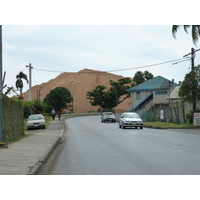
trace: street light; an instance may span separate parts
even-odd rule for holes
[[[171,119],[171,113],[170,100],[170,93],[171,83],[173,86],[174,80],[173,78],[172,81],[169,81],[169,122]]]
[[[5,132],[4,123],[3,108],[3,94],[2,94],[3,92],[2,91],[4,87],[3,85],[2,74],[2,25],[0,25],[0,144],[2,145],[6,144],[4,143],[5,141]]]

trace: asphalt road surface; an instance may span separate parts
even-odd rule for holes
[[[144,128],[143,130],[131,128],[119,129],[118,123],[101,123],[100,116],[90,116],[86,117],[69,118],[65,121],[66,129],[62,146],[51,171],[51,174],[62,175],[200,175],[200,129],[181,130],[173,129],[169,130],[161,129],[152,129]]]

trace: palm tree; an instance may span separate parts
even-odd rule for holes
[[[20,91],[20,99],[23,99],[22,92],[23,87],[23,83],[22,79],[25,79],[27,82],[28,83],[27,75],[22,72],[18,72],[20,73],[15,77],[17,78],[16,85],[17,90],[19,87]]]
[[[192,38],[193,42],[195,45],[195,47],[197,43],[200,35],[200,25],[183,25],[184,30],[185,30],[186,33],[188,33],[188,28],[192,27],[190,28],[192,28],[191,32],[192,34]],[[172,28],[172,33],[174,38],[176,38],[176,35],[177,31],[182,25],[173,25]]]

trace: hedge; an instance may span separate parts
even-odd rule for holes
[[[3,98],[4,123],[5,129],[6,141],[8,141],[8,142],[19,138],[25,134],[24,131],[24,121],[23,114],[24,116],[23,109],[23,102],[22,100],[18,100],[12,99],[4,95]]]

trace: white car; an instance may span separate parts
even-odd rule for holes
[[[27,126],[28,130],[36,128],[44,128],[44,129],[46,128],[46,124],[44,116],[41,114],[33,114],[35,115],[30,115],[27,120]]]
[[[140,127],[140,129],[143,129],[143,122],[139,115],[137,113],[131,112],[126,112],[122,114],[119,119],[119,128],[133,127],[138,128],[136,127]]]
[[[106,121],[114,123],[116,122],[116,119],[113,113],[111,112],[106,112],[102,113],[101,119],[102,120],[100,121],[105,123]]]

